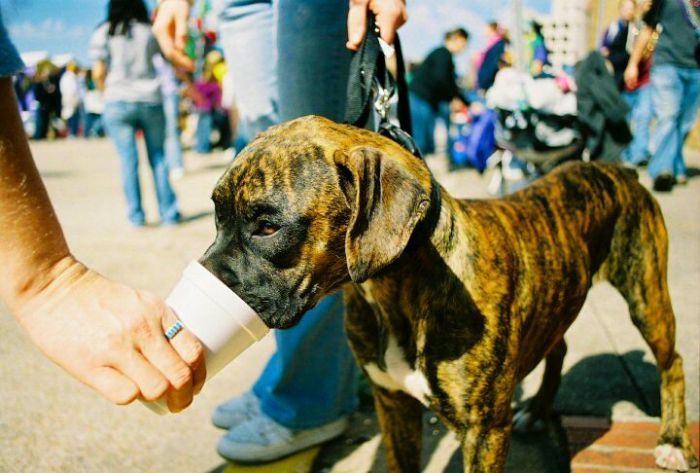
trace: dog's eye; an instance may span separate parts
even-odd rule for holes
[[[257,223],[257,227],[253,233],[254,236],[270,236],[275,234],[279,230],[279,226],[272,223],[266,220],[262,220]]]

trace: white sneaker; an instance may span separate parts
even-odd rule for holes
[[[261,412],[259,416],[235,426],[221,438],[217,446],[218,453],[226,459],[244,463],[260,463],[273,461],[330,440],[341,435],[348,428],[348,418],[344,417],[316,428],[297,430],[287,428],[279,424]]]
[[[185,174],[185,172],[184,168],[174,168],[170,173],[170,178],[174,180],[179,180],[183,178]]]
[[[231,399],[217,406],[212,415],[212,422],[216,427],[228,430],[235,426],[252,419],[262,414],[260,407],[260,401],[251,390],[242,395]]]

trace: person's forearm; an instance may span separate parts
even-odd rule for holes
[[[8,306],[13,314],[18,317],[18,307],[49,284],[57,274],[73,264],[69,249],[30,151],[19,113],[10,78],[0,78],[0,259],[4,273],[0,279],[0,297]]]
[[[634,46],[628,65],[631,65],[635,67],[638,67],[648,43],[651,38],[653,30],[650,26],[644,26],[641,31],[635,42]]]

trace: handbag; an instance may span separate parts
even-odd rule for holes
[[[397,34],[394,45],[394,52],[396,56],[397,70],[395,80],[387,69],[385,49],[392,48],[380,39],[374,16],[371,12],[368,16],[366,35],[359,49],[352,58],[348,83],[345,122],[358,127],[365,128],[375,123],[375,128],[378,133],[398,143],[415,156],[422,159],[422,155],[411,134],[411,124],[407,85],[405,77],[405,68],[400,41]],[[397,112],[398,123],[390,119],[392,100],[398,94]]]

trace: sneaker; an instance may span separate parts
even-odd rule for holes
[[[674,178],[672,174],[667,172],[663,172],[654,179],[653,186],[654,191],[661,192],[669,192],[672,190],[674,182]]]
[[[260,406],[260,400],[251,390],[242,395],[231,399],[217,406],[213,413],[211,418],[214,425],[219,428],[228,430],[235,426],[252,419],[262,414]]]
[[[217,446],[218,453],[225,459],[243,463],[260,463],[273,461],[328,441],[341,435],[348,427],[348,418],[344,417],[316,428],[297,430],[290,429],[279,424],[261,412],[257,417],[233,427],[221,438]]]
[[[174,180],[180,180],[184,177],[185,173],[185,172],[184,168],[174,168],[174,169],[170,171],[170,178]]]
[[[679,185],[687,185],[688,180],[686,175],[677,175],[675,179],[675,183]]]

